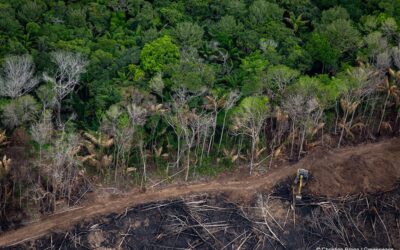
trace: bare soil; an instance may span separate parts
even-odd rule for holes
[[[326,196],[331,197],[340,196],[344,196],[357,193],[370,193],[392,189],[396,182],[400,177],[400,139],[393,139],[379,143],[360,145],[356,147],[339,149],[331,151],[324,148],[319,148],[307,157],[302,160],[296,167],[303,167],[310,170],[312,174],[312,179],[309,184],[308,191],[315,196]]]
[[[109,214],[124,214],[129,208],[155,202],[178,199],[195,194],[218,194],[223,193],[230,199],[244,205],[254,201],[255,194],[263,192],[271,192],[276,185],[294,177],[298,168],[305,168],[310,170],[312,178],[307,185],[305,192],[310,195],[317,197],[332,197],[345,196],[363,193],[385,192],[394,189],[400,177],[400,138],[387,140],[373,144],[366,144],[338,150],[329,150],[322,148],[316,149],[298,163],[272,170],[263,176],[251,177],[244,177],[240,180],[221,179],[204,183],[190,183],[183,185],[173,185],[160,189],[155,189],[140,193],[136,190],[117,196],[103,197],[99,199],[94,199],[92,203],[44,218],[39,221],[28,224],[18,229],[4,233],[0,237],[0,247],[14,245],[56,232],[69,231],[75,224],[89,222],[96,218]],[[95,245],[97,241],[101,241],[105,236],[99,232],[90,236],[89,240]],[[283,217],[284,211],[273,212]],[[278,210],[279,206],[271,206]],[[141,225],[146,222],[140,222]]]

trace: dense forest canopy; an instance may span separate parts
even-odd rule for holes
[[[201,173],[214,173],[236,164],[249,166],[250,173],[255,169],[268,168],[274,159],[283,154],[296,161],[310,148],[318,143],[338,146],[349,142],[398,132],[400,67],[399,27],[400,23],[400,1],[390,0],[169,0],[81,0],[61,1],[39,0],[0,0],[0,128],[1,162],[0,166],[1,196],[3,209],[25,200],[45,207],[59,199],[71,200],[82,195],[82,186],[88,185],[89,176],[98,176],[116,184],[121,178],[145,183],[148,177],[147,167],[162,175],[180,174],[187,180]]]

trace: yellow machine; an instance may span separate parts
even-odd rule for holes
[[[302,198],[302,189],[307,182],[309,178],[309,171],[305,169],[298,169],[296,178],[294,182],[295,185],[294,186],[293,190],[296,200],[301,200]],[[296,185],[298,185],[297,193],[296,191]]]

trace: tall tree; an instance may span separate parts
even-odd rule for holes
[[[256,152],[259,140],[260,133],[265,121],[270,114],[269,102],[267,97],[250,96],[243,99],[238,107],[234,111],[232,125],[232,129],[236,134],[240,135],[244,135],[250,137],[251,141],[251,147],[250,151],[251,157],[249,169],[251,175],[255,165],[256,157]]]
[[[54,73],[50,77],[46,72],[44,75],[44,79],[54,84],[54,91],[56,96],[57,106],[56,116],[57,120],[58,126],[61,126],[62,122],[61,117],[61,103],[64,98],[74,91],[75,87],[79,84],[81,75],[84,72],[87,65],[87,61],[79,54],[71,52],[59,51],[52,53],[52,59],[56,66]]]
[[[142,68],[147,71],[151,73],[156,73],[161,71],[165,69],[168,64],[173,64],[178,62],[180,56],[178,47],[173,43],[171,37],[166,35],[153,41],[145,45],[142,50],[140,56]]]
[[[35,75],[35,69],[32,57],[28,55],[24,55],[22,56],[12,56],[6,58],[3,67],[3,73],[0,77],[0,96],[5,96],[13,98],[16,98],[30,92],[39,82],[38,78]]]

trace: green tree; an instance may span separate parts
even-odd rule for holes
[[[235,17],[231,16],[223,16],[219,21],[210,27],[209,32],[212,36],[224,46],[229,48],[233,46],[234,44],[234,39],[239,35],[243,28],[243,27],[242,23],[236,20]]]
[[[182,48],[186,48],[191,47],[197,48],[201,47],[203,43],[202,38],[203,40],[204,31],[198,24],[189,22],[181,22],[183,23],[178,23],[175,29],[173,30],[173,34],[177,42]]]
[[[98,3],[90,3],[88,7],[88,19],[92,26],[94,31],[97,33],[102,33],[107,30],[109,26],[109,22],[111,15],[110,11],[105,6]]]
[[[154,8],[152,4],[146,1],[144,1],[144,3],[141,8],[139,12],[136,16],[135,19],[135,23],[140,27],[146,29],[159,25],[161,21],[157,11]]]
[[[87,9],[85,8],[69,8],[67,14],[67,19],[69,24],[76,27],[82,27],[86,26],[87,23],[86,22],[87,14],[86,16]]]
[[[303,20],[303,14],[296,16],[292,11],[288,17],[284,19],[290,24],[293,29],[295,33],[299,32],[299,31],[304,25],[308,23],[308,21],[307,20]]]
[[[323,12],[321,18],[322,19],[315,23],[316,26],[319,27],[323,28],[324,26],[329,24],[339,19],[348,20],[350,19],[350,17],[346,9],[342,7],[338,6],[337,6],[324,11]]]
[[[269,2],[262,0],[257,0],[253,2],[249,8],[249,19],[248,19],[252,28],[256,29],[257,31],[262,32],[265,30],[265,26],[268,22],[275,21],[281,21],[283,17],[284,10],[277,5],[277,4]]]
[[[269,63],[263,56],[258,51],[242,59],[240,67],[241,72],[242,86],[242,91],[244,95],[249,95],[262,92],[265,90],[266,84],[266,76],[265,71]]]
[[[5,33],[9,35],[18,34],[21,30],[22,32],[22,27],[18,20],[15,17],[15,10],[8,4],[0,3],[0,27],[1,33]]]
[[[37,0],[33,1],[27,0],[20,4],[19,9],[17,16],[21,21],[25,23],[32,22],[36,22],[40,19],[41,15],[45,12],[46,8],[47,7],[45,3],[40,0]]]
[[[174,25],[180,22],[185,18],[184,11],[184,6],[183,2],[179,2],[181,3],[171,3],[167,6],[161,8],[160,11],[161,16],[164,20],[172,25]]]
[[[336,67],[340,56],[340,51],[337,49],[332,47],[332,46],[327,38],[318,34],[314,33],[311,37],[306,46],[307,49],[309,53],[314,60],[319,62],[322,63],[322,72],[324,72],[326,68],[327,69],[331,69]]]
[[[345,8],[339,7],[335,7],[330,9],[323,12],[322,15],[321,20],[315,24],[316,28],[316,32],[327,39],[331,45],[331,46],[342,54],[351,52],[360,46],[361,39],[359,31],[355,28]]]
[[[286,87],[292,83],[299,77],[300,73],[299,71],[290,68],[284,65],[277,65],[269,68],[267,72],[267,79],[269,87],[274,93],[282,94]]]
[[[332,44],[333,48],[337,49],[340,53],[344,53],[356,50],[360,45],[361,39],[359,31],[354,27],[350,20],[338,19],[325,27],[325,28],[321,33]]]
[[[153,73],[159,72],[165,69],[166,65],[171,64],[178,62],[180,55],[178,47],[173,43],[171,37],[166,35],[157,39],[145,45],[142,50],[140,55],[141,63],[142,68],[146,71]]]
[[[203,18],[208,17],[209,13],[209,8],[210,2],[213,0],[187,0],[186,2],[185,0],[186,11],[191,14],[194,18]]]
[[[242,17],[244,16],[247,11],[246,6],[246,4],[244,0],[222,0],[224,7],[227,14],[230,15],[241,18]]]
[[[182,54],[182,56],[179,63],[172,68],[172,75],[171,79],[173,84],[173,89],[185,88],[192,92],[196,92],[211,88],[213,86],[215,79],[215,74],[214,70],[210,65],[206,64],[195,54]]]

